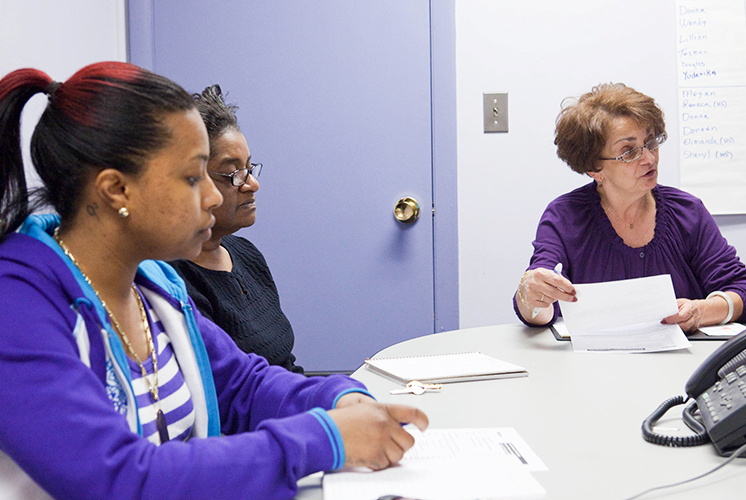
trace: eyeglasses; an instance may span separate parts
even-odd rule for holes
[[[251,168],[246,168],[238,169],[228,174],[217,172],[207,172],[211,174],[229,178],[233,186],[239,187],[244,185],[248,179],[249,175],[252,175],[256,180],[260,175],[263,165],[262,163],[251,163]]]
[[[648,151],[652,152],[658,149],[661,145],[665,143],[667,139],[667,134],[664,132],[649,141],[641,147],[634,148],[626,151],[620,156],[613,158],[600,158],[600,160],[614,160],[621,161],[625,163],[630,163],[639,159],[643,153],[643,149],[648,149]]]

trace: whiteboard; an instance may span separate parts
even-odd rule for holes
[[[746,214],[746,148],[746,17],[743,0],[676,0],[676,50],[678,83],[680,158],[681,188],[702,199],[712,214]]]

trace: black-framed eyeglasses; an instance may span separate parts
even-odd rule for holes
[[[625,163],[630,163],[639,159],[643,153],[643,149],[647,149],[651,152],[656,150],[667,141],[667,134],[664,132],[649,141],[642,146],[625,151],[622,155],[614,158],[600,158],[600,160],[612,160],[621,161]]]
[[[229,178],[233,186],[239,187],[244,185],[248,179],[248,175],[252,175],[256,180],[260,175],[263,165],[262,163],[251,163],[251,168],[246,168],[238,169],[228,174],[217,172],[207,172],[211,174]]]

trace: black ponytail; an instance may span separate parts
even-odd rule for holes
[[[114,168],[128,174],[138,175],[147,159],[170,141],[170,131],[162,122],[166,114],[196,108],[195,101],[186,91],[172,81],[130,64],[117,62],[104,62],[86,66],[60,85],[43,73],[29,69],[14,71],[0,81],[0,235],[0,239],[16,229],[30,213],[29,195],[25,180],[20,145],[20,113],[30,97],[39,92],[48,92],[50,100],[35,129],[31,141],[31,159],[43,184],[39,194],[39,202],[31,205],[32,210],[38,204],[50,204],[65,222],[77,213],[84,187],[94,173],[105,168]]]
[[[0,242],[9,233],[15,231],[30,213],[28,192],[23,163],[20,138],[20,119],[23,108],[29,99],[49,86],[52,82],[51,78],[43,72],[32,69],[22,69],[11,73],[0,81]]]

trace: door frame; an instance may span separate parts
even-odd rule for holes
[[[456,67],[455,0],[429,0],[430,25],[431,113],[431,140],[433,252],[433,295],[434,305],[433,333],[459,329],[459,298],[457,150]],[[154,0],[127,0],[127,60],[149,70],[154,70]]]

